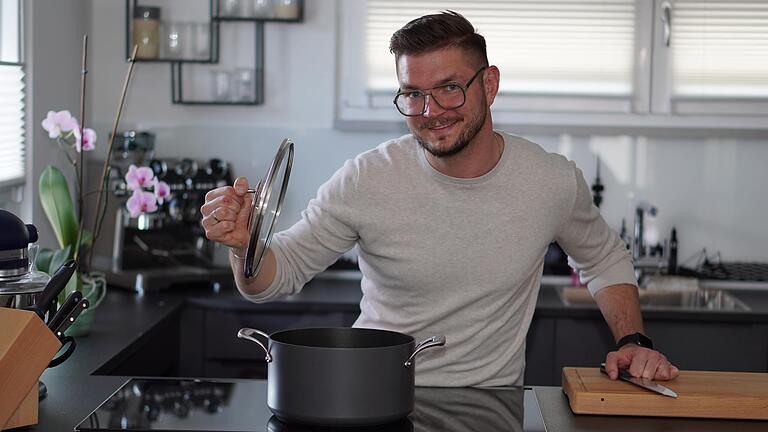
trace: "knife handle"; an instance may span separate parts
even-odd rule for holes
[[[619,368],[619,373],[618,378],[624,379],[628,379],[633,377],[632,376],[627,369],[623,369]],[[608,375],[608,374],[605,368],[605,363],[601,363],[600,367],[600,371],[605,374]]]
[[[55,329],[59,327],[64,318],[69,315],[69,313],[82,299],[82,293],[79,291],[72,291],[66,299],[56,314],[52,317],[48,323],[49,330],[55,331]]]
[[[40,297],[36,300],[35,310],[40,317],[44,318],[46,313],[50,308],[51,304],[54,299],[65,286],[77,268],[77,264],[75,260],[72,259],[62,264],[48,282]]]
[[[89,301],[86,299],[81,299],[70,312],[65,315],[57,327],[53,329],[55,336],[61,340],[63,340],[65,331],[68,329],[82,312],[89,307]]]

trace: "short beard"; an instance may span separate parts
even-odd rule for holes
[[[465,150],[480,131],[486,119],[486,110],[482,110],[477,116],[473,117],[454,143],[448,147],[442,148],[430,144],[416,131],[412,130],[413,135],[421,147],[437,158],[449,158],[458,154]]]

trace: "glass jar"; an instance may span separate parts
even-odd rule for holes
[[[273,10],[275,18],[289,20],[293,19],[297,19],[300,17],[301,5],[301,0],[274,0]]]
[[[234,91],[233,97],[236,102],[255,102],[255,70],[247,68],[239,68],[234,71],[233,82]]]
[[[272,0],[253,0],[254,17],[259,18],[263,18],[267,19],[273,17],[273,7]]]
[[[231,74],[229,71],[213,70],[211,73],[212,95],[213,100],[217,102],[230,102],[232,98]]]
[[[145,59],[158,59],[160,43],[160,7],[153,7],[137,6],[134,8],[133,29],[133,43],[138,46],[136,58]]]
[[[190,49],[189,44],[189,23],[172,21],[163,22],[163,43],[162,45],[164,57],[171,59],[179,59],[189,57],[189,53]]]

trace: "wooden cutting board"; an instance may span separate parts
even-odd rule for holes
[[[660,383],[676,392],[679,398],[670,398],[642,388],[628,382],[618,380],[612,381],[597,368],[582,368],[564,367],[562,383],[563,390],[568,397],[571,409],[576,414],[622,415],[643,416],[711,418],[768,420],[768,373],[715,372],[703,371],[681,371],[679,377],[674,380]]]

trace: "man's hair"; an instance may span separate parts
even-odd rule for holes
[[[478,64],[477,66],[488,66],[485,38],[476,32],[472,24],[460,14],[453,11],[447,10],[436,14],[426,15],[411,21],[394,33],[390,40],[390,51],[398,58],[402,55],[416,55],[452,47],[462,48],[470,54]]]

